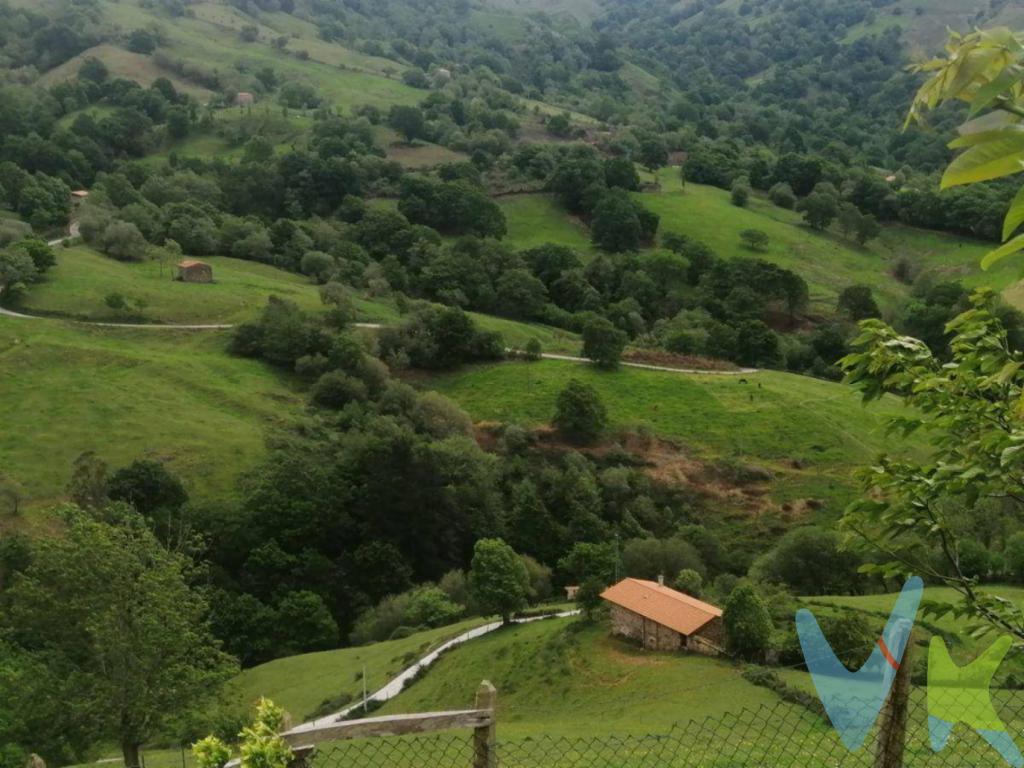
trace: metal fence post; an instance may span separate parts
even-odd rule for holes
[[[473,768],[496,768],[497,764],[496,745],[496,711],[497,692],[495,688],[490,682],[485,680],[480,685],[476,693],[475,707],[479,710],[488,710],[492,713],[488,724],[474,729],[473,743],[474,747],[474,759]]]
[[[882,720],[878,740],[874,768],[903,768],[907,734],[907,725],[915,642],[916,638],[913,632],[909,636],[902,661],[897,671],[890,694],[882,711]]]

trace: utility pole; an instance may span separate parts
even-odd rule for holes
[[[362,672],[363,694],[363,709],[365,715],[367,712],[367,688],[366,667],[364,663]]]

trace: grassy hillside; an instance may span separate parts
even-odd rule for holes
[[[801,215],[778,207],[763,197],[753,196],[746,209],[731,205],[729,192],[712,187],[694,184],[681,185],[678,168],[666,168],[657,174],[660,190],[636,194],[645,206],[661,216],[660,234],[679,233],[704,241],[723,257],[760,257],[797,272],[809,282],[813,310],[832,313],[839,293],[850,284],[871,285],[883,309],[895,310],[906,298],[910,289],[891,275],[900,258],[908,259],[918,271],[929,271],[941,279],[960,280],[969,286],[989,286],[1003,292],[1005,299],[1018,306],[1024,306],[1024,285],[1014,264],[1004,262],[985,273],[979,267],[981,259],[991,250],[991,244],[899,225],[885,225],[879,238],[863,248],[833,231],[822,233],[805,226]],[[505,241],[514,248],[527,248],[550,242],[566,245],[586,254],[595,254],[586,225],[568,216],[550,195],[534,194],[502,198],[498,201],[507,216],[509,233]],[[754,252],[743,245],[738,234],[745,229],[760,229],[770,236],[770,244],[765,252]]]
[[[775,475],[771,493],[780,503],[813,497],[830,501],[829,509],[838,512],[854,490],[850,470],[870,461],[879,451],[900,445],[884,435],[885,418],[901,411],[900,405],[891,399],[865,408],[853,390],[838,384],[782,373],[766,372],[747,377],[748,384],[737,378],[708,375],[684,375],[624,368],[611,374],[586,365],[548,361],[533,364],[515,363],[469,368],[433,379],[430,385],[458,402],[477,420],[540,425],[550,422],[558,392],[574,377],[595,387],[607,407],[613,429],[647,425],[658,435],[684,444],[680,459],[691,453],[704,458],[748,461],[770,469]]]
[[[591,244],[589,231],[583,223],[569,217],[550,196],[539,194],[526,194],[503,197],[497,200],[506,217],[508,233],[504,240],[507,245],[518,250],[528,249],[548,243],[556,243],[573,248],[583,253],[595,253]]]
[[[371,693],[440,643],[484,622],[480,619],[472,619],[447,627],[416,633],[407,638],[352,648],[300,655],[276,660],[244,671],[228,685],[227,695],[246,709],[263,696],[284,707],[295,723],[307,720],[323,701],[346,694],[359,701],[363,691],[362,672],[366,670],[367,688]]]
[[[813,301],[823,308],[834,309],[836,297],[843,287],[853,284],[866,284],[874,289],[883,307],[894,308],[907,294],[907,288],[892,277],[892,271],[899,258],[907,258],[920,270],[932,270],[946,279],[960,279],[968,285],[989,285],[1014,297],[1019,275],[1012,265],[1001,265],[986,273],[981,272],[980,261],[991,248],[990,244],[898,225],[884,226],[881,237],[863,248],[833,232],[819,233],[806,226],[799,214],[779,208],[766,199],[754,195],[746,209],[731,205],[729,191],[689,183],[682,189],[677,168],[661,170],[658,177],[662,191],[638,195],[646,207],[661,215],[661,232],[685,234],[704,241],[723,257],[758,256],[795,271],[807,280]],[[770,244],[766,253],[754,253],[742,245],[738,233],[747,228],[760,229],[770,236]]]
[[[230,357],[224,353],[226,335],[170,331],[94,330],[55,322],[18,320],[0,317],[0,422],[0,466],[5,474],[21,487],[28,501],[36,506],[61,496],[70,476],[72,462],[83,451],[94,450],[114,468],[144,456],[168,462],[195,497],[229,499],[234,496],[237,477],[264,456],[264,433],[300,413],[304,398],[285,381],[261,363]]]
[[[117,261],[86,247],[57,250],[58,264],[47,276],[44,282],[31,288],[18,305],[30,313],[49,314],[88,320],[112,320],[116,318],[104,302],[105,297],[116,291],[133,301],[144,300],[143,318],[154,323],[195,324],[233,323],[253,318],[265,305],[268,296],[276,295],[293,301],[309,311],[321,307],[317,288],[307,278],[258,263],[223,257],[203,259],[213,266],[215,283],[206,285],[185,283],[173,280],[174,264],[152,261],[130,263]]]
[[[501,630],[447,653],[423,679],[383,708],[384,714],[470,707],[480,680],[488,679],[497,687],[499,720],[503,740],[543,734],[575,736],[659,733],[695,717],[721,718],[722,714],[779,702],[774,694],[743,681],[740,668],[729,663],[701,657],[644,651],[611,637],[606,626],[573,626],[577,619],[543,621]]]
[[[951,649],[953,657],[960,663],[965,664],[974,659],[994,641],[995,635],[978,638],[972,637],[965,629],[965,624],[975,624],[950,615],[940,618],[926,616],[922,611],[918,620],[957,637],[958,643]],[[851,609],[871,613],[880,628],[884,623],[883,615],[888,615],[897,598],[896,594],[859,596],[824,596],[804,599],[813,606],[826,605],[841,610]],[[959,604],[962,598],[952,588],[932,586],[926,589],[924,601],[949,604]],[[1024,588],[1002,585],[989,585],[983,589],[1019,605],[1024,605]],[[1007,668],[1024,669],[1024,660],[1018,657],[1007,663]],[[926,640],[930,635],[926,629],[922,633]]]

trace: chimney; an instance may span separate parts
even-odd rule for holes
[[[664,587],[664,583],[665,579],[663,574],[659,574],[658,578],[658,582],[659,586]]]

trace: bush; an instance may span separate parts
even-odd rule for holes
[[[769,648],[773,631],[771,616],[765,603],[750,584],[741,584],[732,593],[726,603],[723,616],[728,648],[732,652],[747,659],[760,659]]]
[[[756,251],[763,251],[767,250],[770,240],[768,234],[758,229],[746,229],[740,232],[740,237],[745,246]]]
[[[776,206],[789,210],[792,210],[796,206],[797,198],[791,186],[785,182],[779,182],[772,187],[769,192],[769,197]]]
[[[733,184],[731,190],[731,201],[734,206],[741,207],[746,207],[749,201],[751,191],[749,179],[745,177],[739,177]]]
[[[395,633],[414,632],[410,628],[420,627],[435,628],[449,624],[461,618],[465,610],[464,606],[453,601],[445,591],[435,585],[422,585],[406,592],[384,598],[374,607],[362,613],[356,621],[350,637],[352,644],[357,645],[397,638]]]
[[[363,402],[369,397],[366,385],[361,381],[341,372],[329,372],[320,377],[312,391],[312,401],[317,405],[324,408],[339,409],[353,402]]]
[[[582,355],[590,360],[600,367],[607,368],[614,368],[618,366],[627,342],[627,335],[617,328],[608,320],[602,317],[595,317],[587,322],[582,331],[583,342]]]
[[[148,244],[141,232],[136,225],[115,219],[105,229],[100,239],[100,248],[105,254],[122,261],[143,261],[146,257]]]
[[[562,433],[571,438],[585,442],[591,442],[597,439],[607,426],[608,416],[604,405],[595,389],[573,378],[558,396],[553,423]]]

